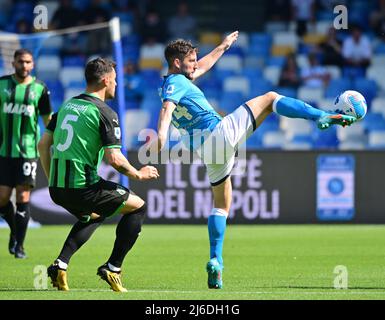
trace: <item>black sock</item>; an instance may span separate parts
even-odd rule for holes
[[[14,207],[11,201],[9,201],[6,206],[2,207],[0,207],[0,214],[2,218],[6,221],[9,226],[11,234],[12,235],[15,237],[15,216]]]
[[[15,232],[17,244],[17,248],[22,248],[26,234],[30,217],[30,209],[29,202],[25,203],[17,203],[16,206],[15,225],[16,227]]]
[[[106,218],[100,218],[93,220],[88,221],[90,222],[84,223],[79,221],[75,223],[70,232],[65,242],[58,258],[62,261],[68,264],[73,254],[91,237],[94,232],[103,222]]]
[[[116,231],[116,239],[114,245],[113,250],[108,262],[114,266],[120,268],[126,255],[134,245],[139,235],[144,220],[146,209],[146,205],[143,205],[142,207],[131,213],[123,215],[117,226]]]

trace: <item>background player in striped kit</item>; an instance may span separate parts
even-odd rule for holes
[[[31,190],[35,185],[38,153],[37,146],[39,135],[38,116],[42,116],[44,124],[47,125],[51,117],[50,93],[45,84],[31,75],[34,65],[32,53],[25,49],[18,49],[14,54],[13,66],[15,70],[14,74],[4,76],[0,78],[0,214],[6,221],[10,227],[11,231],[9,243],[9,252],[17,258],[26,258],[23,246],[30,216],[29,202]],[[16,216],[14,210],[14,206],[10,200],[13,188],[16,188]]]

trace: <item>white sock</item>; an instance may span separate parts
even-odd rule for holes
[[[67,270],[68,266],[68,264],[64,262],[59,259],[56,260],[58,265],[60,269]]]
[[[108,267],[111,271],[116,272],[120,272],[121,270],[121,268],[116,267],[109,263],[108,262]]]

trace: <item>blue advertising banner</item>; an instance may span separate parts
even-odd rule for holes
[[[354,182],[355,176],[355,160],[353,155],[347,155],[342,154],[338,155],[319,155],[317,159],[317,219],[324,221],[348,221],[353,219],[355,212],[355,186]]]

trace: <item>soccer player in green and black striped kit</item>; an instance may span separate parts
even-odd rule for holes
[[[146,210],[144,201],[130,190],[119,184],[105,180],[98,176],[97,169],[100,160],[104,156],[108,163],[121,173],[133,179],[142,180],[154,179],[159,177],[157,169],[151,166],[146,166],[138,170],[133,167],[121,152],[121,133],[117,114],[103,101],[114,98],[116,83],[115,63],[109,60],[98,58],[88,62],[85,71],[87,85],[86,92],[65,102],[53,117],[39,144],[40,157],[43,168],[49,180],[49,189],[52,200],[78,218],[68,236],[58,257],[47,271],[54,286],[63,291],[69,290],[66,271],[71,257],[91,236],[96,229],[107,218],[118,213],[122,215],[116,229],[116,238],[111,255],[107,262],[98,268],[97,274],[110,285],[113,290],[119,292],[127,291],[123,286],[121,280],[121,266],[126,255],[133,246],[140,232]],[[53,143],[53,154],[51,160],[50,147]]]
[[[34,65],[32,53],[25,49],[15,50],[13,65],[16,73],[0,77],[0,216],[4,218],[9,225],[11,230],[9,245],[9,252],[17,258],[26,258],[23,245],[28,225],[30,214],[29,202],[31,189],[35,186],[37,161],[39,156],[37,146],[39,135],[38,116],[42,116],[45,125],[47,125],[51,117],[50,93],[44,83],[30,75]],[[10,199],[13,188],[16,188],[16,216],[14,211],[14,207]]]

